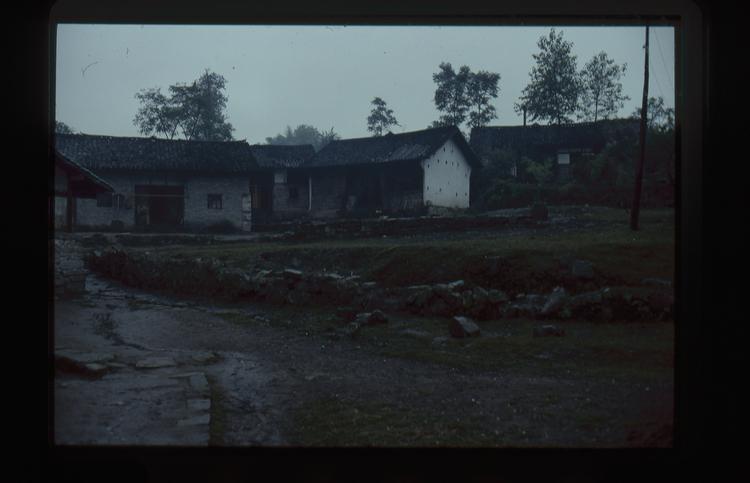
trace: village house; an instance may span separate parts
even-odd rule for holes
[[[508,168],[508,176],[517,176],[519,160],[523,157],[537,160],[552,159],[554,163],[555,177],[558,181],[565,181],[570,175],[570,168],[578,159],[598,154],[607,143],[628,137],[637,139],[640,122],[636,119],[614,119],[594,122],[576,123],[560,125],[496,126],[479,127],[472,129],[470,136],[470,145],[485,167],[493,157],[504,151],[516,159]]]
[[[299,168],[315,154],[313,145],[251,145],[250,149],[261,171],[252,176],[250,189],[253,209],[253,218],[256,224],[261,224],[273,221],[285,220],[307,215],[309,206],[309,184],[308,175]]]
[[[246,141],[221,142],[174,140],[151,138],[119,137],[79,134],[57,134],[56,149],[60,156],[77,164],[107,180],[114,192],[99,192],[94,199],[83,199],[75,204],[74,224],[80,227],[114,227],[125,229],[175,230],[200,228],[218,224],[229,224],[246,231],[250,231],[251,215],[250,179],[259,169]]]
[[[68,231],[72,231],[75,219],[75,213],[78,200],[85,199],[95,199],[101,195],[106,196],[114,191],[110,184],[84,167],[73,161],[56,151],[54,166],[54,196],[49,197],[49,211],[52,215],[53,228]]]
[[[309,212],[314,217],[331,217],[344,214],[413,213],[425,208],[435,207],[452,208],[468,208],[470,203],[470,181],[472,170],[481,167],[480,162],[456,126],[450,126],[382,136],[331,141],[298,169],[308,176]]]

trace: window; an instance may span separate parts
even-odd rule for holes
[[[112,193],[98,193],[97,196],[97,207],[113,207],[113,197]]]
[[[222,210],[222,194],[207,194],[207,205],[208,209],[213,209]]]
[[[112,203],[115,208],[118,209],[127,209],[125,196],[122,194],[115,194],[112,199]]]
[[[568,153],[558,153],[557,158],[558,164],[562,165],[566,165],[570,164],[570,154]]]

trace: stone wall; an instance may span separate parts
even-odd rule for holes
[[[241,175],[234,177],[223,176],[207,177],[208,176],[189,178],[185,183],[185,205],[184,222],[186,227],[201,227],[228,220],[239,229],[242,224],[242,195],[249,193],[249,187],[247,178]],[[222,194],[222,209],[208,209],[207,194]]]
[[[289,305],[346,306],[364,310],[386,310],[407,312],[420,315],[441,316],[467,315],[480,320],[512,318],[567,319],[572,318],[597,321],[620,320],[672,320],[674,297],[670,286],[649,287],[636,290],[626,287],[614,289],[606,288],[570,295],[561,286],[549,293],[510,295],[500,290],[486,288],[459,280],[453,282],[403,287],[383,287],[372,281],[362,281],[358,275],[346,276],[329,272],[304,272],[294,269],[272,270],[236,268],[211,258],[185,259],[167,259],[115,249],[93,252],[89,260],[91,269],[127,284],[146,289],[162,290],[184,295],[255,301]]]
[[[73,297],[81,295],[85,289],[85,283],[88,270],[86,269],[84,260],[86,249],[77,242],[71,239],[62,239],[58,238],[53,240],[53,258],[54,298],[67,297]]]

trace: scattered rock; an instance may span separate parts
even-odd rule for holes
[[[203,364],[213,362],[215,362],[218,358],[217,354],[213,352],[199,352],[201,353],[196,353],[192,355],[192,359],[196,362]]]
[[[565,303],[567,296],[565,289],[561,287],[557,287],[548,297],[541,310],[539,315],[546,316],[552,316],[558,313],[563,307]]]
[[[544,326],[535,327],[533,330],[533,337],[543,337],[554,336],[561,337],[565,335],[565,331],[563,328],[553,325],[542,325]]]
[[[368,324],[376,324],[387,323],[389,319],[381,310],[377,309],[370,313],[368,320]]]
[[[405,335],[407,335],[418,338],[427,338],[431,335],[427,332],[422,330],[408,328],[401,331],[399,332]]]
[[[202,399],[188,399],[187,404],[189,410],[194,411],[206,411],[210,410],[211,404],[211,399],[200,398]]]
[[[378,310],[374,310],[373,312],[366,312],[357,314],[355,318],[355,322],[359,325],[372,325],[384,323],[388,323],[388,318],[382,311]]]
[[[323,275],[323,279],[330,282],[334,282],[345,279],[344,278],[344,277],[338,274],[330,272]]]
[[[455,292],[456,291],[461,291],[461,289],[465,288],[465,284],[464,280],[458,280],[453,282],[452,282],[447,285],[450,290]]]
[[[454,316],[449,323],[449,331],[452,336],[458,338],[480,336],[480,329],[470,318],[461,316]]]
[[[98,363],[90,363],[85,365],[85,368],[90,372],[97,375],[102,374],[108,371],[109,367],[106,365]]]
[[[448,337],[442,336],[437,336],[439,337],[435,337],[432,341],[432,345],[435,346],[439,346],[444,344],[448,341]]]
[[[598,291],[588,292],[577,295],[569,299],[568,304],[570,307],[575,309],[587,306],[599,304],[602,302],[602,292]]]

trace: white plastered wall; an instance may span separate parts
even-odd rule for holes
[[[424,202],[435,206],[459,208],[468,208],[470,204],[470,187],[471,167],[459,148],[452,139],[443,144],[432,156],[421,163],[424,171],[423,196]]]

